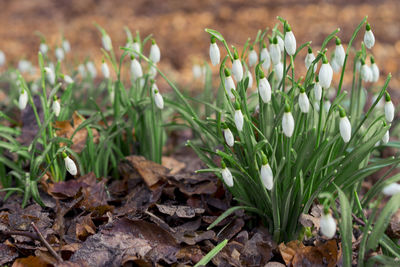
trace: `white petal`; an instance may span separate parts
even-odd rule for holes
[[[395,109],[393,104],[392,101],[387,101],[389,102],[385,102],[385,107],[384,105],[385,113],[385,117],[388,122],[392,122],[394,118],[394,115]]]
[[[240,59],[236,59],[233,61],[232,68],[232,73],[234,77],[237,82],[241,81],[243,77],[243,68]]]
[[[282,38],[280,38],[282,37],[278,35],[277,37],[279,48],[281,53],[283,53],[284,49],[284,42]]]
[[[139,78],[143,76],[143,73],[142,68],[140,64],[136,58],[131,61],[131,72],[133,80],[135,80],[135,81]]]
[[[46,43],[41,43],[39,46],[39,50],[42,54],[46,54],[48,50],[48,47]]]
[[[62,43],[62,46],[64,50],[66,53],[70,52],[71,48],[70,44],[68,40],[64,40]]]
[[[106,34],[107,35],[103,35],[102,38],[102,42],[103,46],[106,51],[111,51],[112,47],[112,42],[110,36]]]
[[[322,88],[319,82],[316,82],[314,86],[314,96],[316,101],[320,101],[322,96]]]
[[[154,63],[158,63],[160,60],[160,50],[157,44],[152,44],[150,51],[150,55],[149,56],[150,60],[154,62]]]
[[[329,63],[322,64],[322,65],[319,72],[319,82],[322,87],[326,89],[329,88],[332,80],[333,72],[331,65]]]
[[[264,62],[263,63],[262,66],[265,71],[269,71],[268,70],[271,64],[271,60],[270,55],[267,48],[263,48],[261,51],[260,60]]]
[[[28,95],[25,89],[20,95],[19,98],[19,109],[21,110],[25,109],[26,106],[28,101]]]
[[[363,64],[365,65],[362,65],[361,70],[361,76],[363,81],[368,82],[372,81],[372,73],[370,68],[367,64]]]
[[[220,60],[220,52],[217,44],[215,43],[211,43],[210,46],[209,52],[211,63],[215,66],[219,64]]]
[[[74,80],[68,75],[64,75],[64,80],[67,84],[71,84],[74,83]]]
[[[335,55],[336,63],[341,67],[343,67],[345,56],[345,51],[341,43],[340,45],[336,45],[335,51]]]
[[[341,67],[338,63],[336,59],[336,57],[334,57],[331,62],[332,69],[335,73],[339,73],[341,68]]]
[[[232,187],[234,184],[232,175],[228,168],[224,168],[223,170],[222,168],[221,174],[222,172],[222,176],[224,181],[228,187]]]
[[[296,51],[296,40],[294,35],[292,31],[290,31],[285,33],[285,37],[284,44],[286,51],[289,55],[294,55]]]
[[[383,136],[382,141],[385,145],[386,144],[389,142],[390,135],[389,137],[389,131],[390,130],[386,131],[385,135]]]
[[[342,117],[341,119],[340,117],[339,130],[340,128],[340,133],[344,142],[346,143],[349,142],[349,141],[351,137],[351,126],[350,122],[347,117]]]
[[[76,175],[77,173],[77,168],[73,160],[71,159],[67,156],[68,157],[64,158],[65,166],[68,172],[72,175]]]
[[[156,105],[159,109],[163,109],[164,105],[164,103],[162,95],[158,92],[159,93],[154,94],[154,100]]]
[[[268,103],[271,99],[271,87],[267,79],[264,77],[259,81],[259,85],[258,90],[262,100],[264,103]]]
[[[253,82],[253,80],[251,72],[248,70],[247,72],[247,76],[245,76],[249,78],[248,86],[247,87],[248,89],[252,88]]]
[[[224,132],[224,137],[226,142],[228,146],[232,147],[234,144],[234,137],[232,133],[229,128],[223,130]]]
[[[324,108],[325,112],[329,112],[329,110],[331,106],[331,102],[329,100],[325,100],[327,101],[324,101]]]
[[[290,138],[292,136],[294,129],[294,120],[292,115],[291,112],[285,112],[282,119],[282,128],[285,135]]]
[[[321,216],[320,223],[320,229],[322,234],[330,239],[333,238],[336,232],[336,223],[331,214],[324,214]]]
[[[308,70],[312,63],[315,59],[315,55],[312,53],[307,53],[306,57],[305,58],[305,65],[307,69]],[[314,69],[314,73],[315,71],[315,66],[317,66],[317,64],[315,64]]]
[[[364,43],[367,48],[370,49],[374,46],[375,40],[374,33],[373,35],[372,30],[368,30],[370,31],[366,31],[364,37]]]
[[[383,191],[382,191],[384,195],[390,196],[400,193],[400,185],[396,183],[391,183],[393,184],[390,184],[384,187]]]
[[[232,89],[235,90],[236,90],[236,87],[234,82],[232,78],[232,76],[229,76],[225,78],[225,88],[228,95],[232,100],[234,97],[234,96],[231,91]]]
[[[248,56],[248,60],[249,64],[250,67],[255,66],[257,64],[258,56],[256,51],[255,50],[251,50]]]
[[[263,184],[266,188],[267,190],[271,190],[273,187],[273,174],[271,169],[268,163],[264,165],[262,165],[260,173],[260,176]]]
[[[274,69],[276,76],[276,77],[279,83],[282,80],[283,76],[283,66],[282,62],[277,63],[279,64],[274,65]]]
[[[95,66],[93,62],[89,61],[86,63],[86,67],[89,73],[93,79],[96,78],[97,75],[97,71]]]
[[[270,50],[270,56],[273,64],[275,65],[279,63],[280,63],[281,59],[281,51],[278,44],[272,44]]]
[[[236,127],[238,131],[242,131],[243,129],[243,124],[244,120],[243,115],[241,111],[242,110],[236,110],[234,115],[234,119]]]
[[[380,75],[378,65],[377,67],[376,63],[375,63],[371,65],[372,78],[372,82],[376,82],[380,79],[379,78]]]
[[[108,63],[103,62],[105,63],[102,63],[102,67],[101,68],[104,78],[108,79],[110,77],[110,73],[109,68],[107,64]]]
[[[57,60],[62,61],[64,58],[64,50],[60,47],[58,47],[55,51],[55,53]]]
[[[58,117],[60,113],[60,103],[57,101],[53,101],[52,108],[54,112],[56,117]]]
[[[309,100],[306,94],[307,93],[300,93],[299,98],[299,104],[300,110],[304,113],[308,113],[309,111],[309,107],[310,105]]]

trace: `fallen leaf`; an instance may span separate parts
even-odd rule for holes
[[[0,244],[0,265],[4,265],[12,261],[17,258],[19,254],[18,254],[17,250],[13,247],[9,246],[5,244]]]
[[[274,248],[274,244],[270,235],[267,231],[261,231],[254,234],[251,239],[249,239],[244,246],[240,259],[242,264],[246,266],[261,266],[267,263],[271,259],[273,255],[272,251]]]
[[[170,216],[174,216],[175,215],[179,217],[180,218],[192,218],[196,216],[196,214],[202,214],[206,211],[205,210],[201,208],[195,208],[188,206],[180,206],[170,205],[156,204],[157,207],[160,212],[166,214]]]
[[[175,159],[176,158],[163,156],[162,159],[162,166],[163,166],[169,169],[169,174],[172,175],[179,173],[181,170],[185,168],[186,164]]]
[[[78,222],[76,224],[76,236],[79,240],[84,241],[85,241],[88,236],[91,235],[95,234],[96,227],[91,218],[91,214],[89,214],[87,215],[79,218]]]
[[[20,258],[15,261],[12,266],[13,267],[45,267],[52,266],[48,264],[40,258],[35,256],[30,256],[26,258]]]

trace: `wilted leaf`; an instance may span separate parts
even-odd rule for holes
[[[13,267],[45,267],[52,266],[48,264],[39,257],[34,256],[30,256],[26,258],[20,258],[15,261],[12,266]]]
[[[18,253],[16,249],[12,247],[5,244],[0,244],[0,265],[4,265],[12,261],[16,258],[18,257]]]
[[[179,218],[191,218],[195,217],[196,214],[203,214],[205,210],[201,208],[195,208],[188,206],[182,206],[168,205],[156,204],[157,207],[160,212],[168,215],[173,216],[176,214]]]
[[[162,159],[162,165],[170,170],[169,174],[173,175],[178,173],[183,169],[185,168],[186,164],[175,159],[176,158],[163,156]]]
[[[167,179],[169,183],[179,188],[180,191],[186,195],[191,196],[197,194],[206,194],[210,195],[215,193],[217,191],[217,187],[216,183],[217,179],[213,176],[210,176],[203,174],[180,173],[175,175],[168,175]]]
[[[273,256],[272,251],[274,247],[271,237],[266,231],[262,231],[264,232],[259,232],[255,233],[251,239],[246,243],[242,252],[240,259],[243,265],[250,266],[261,266],[267,263]]]
[[[76,237],[80,240],[84,241],[90,235],[96,234],[95,233],[96,227],[92,220],[90,216],[90,214],[86,215],[86,216],[79,218],[79,220],[76,225]]]

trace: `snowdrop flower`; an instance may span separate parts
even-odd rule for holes
[[[400,193],[400,185],[397,183],[393,183],[391,184],[390,184],[384,187],[383,191],[382,189],[383,194],[385,194],[387,196],[392,196],[396,194]]]
[[[243,68],[237,52],[237,50],[234,54],[234,59],[232,65],[232,72],[233,76],[237,82],[240,82],[243,78]]]
[[[19,97],[19,109],[21,110],[25,109],[26,106],[28,101],[28,95],[25,89],[22,89]]]
[[[255,52],[253,45],[252,47],[251,45],[250,50],[248,57],[248,61],[249,67],[252,67],[256,65],[257,64],[258,56],[256,50]]]
[[[380,75],[378,66],[377,65],[372,55],[370,58],[371,63],[370,70],[371,68],[372,78],[372,82],[377,82],[379,78]]]
[[[334,55],[331,61],[331,65],[332,69],[335,73],[339,73],[340,72],[340,68],[341,68],[339,64],[337,63],[336,58]]]
[[[249,79],[247,89],[251,89],[253,84],[253,80],[252,75],[249,69],[246,74],[246,77],[250,78]]]
[[[111,51],[112,49],[112,43],[111,39],[109,35],[104,33],[102,36],[102,44],[105,50],[107,51]]]
[[[367,23],[366,26],[366,31],[364,35],[364,43],[367,48],[370,49],[374,46],[375,40],[374,34],[373,33],[371,29],[371,27],[369,23]]]
[[[131,74],[134,81],[135,81],[143,76],[143,73],[142,68],[138,60],[132,55],[131,58]]]
[[[330,212],[325,213],[325,210],[320,219],[320,229],[322,234],[330,239],[333,238],[336,232],[336,223],[332,216]]]
[[[286,50],[287,53],[291,56],[292,56],[295,54],[296,50],[296,39],[293,33],[289,24],[286,24],[286,32],[284,38],[284,46]]]
[[[57,98],[57,96],[54,96],[54,97],[52,105],[52,109],[55,114],[56,117],[58,117],[60,113],[60,104]]]
[[[283,66],[282,62],[277,63],[279,64],[274,65],[274,69],[276,76],[276,77],[279,83],[282,80],[283,76]]]
[[[34,93],[38,93],[39,89],[39,86],[37,82],[33,82],[31,86],[31,91]]]
[[[343,108],[339,106],[340,121],[339,124],[340,133],[344,142],[346,143],[349,142],[349,141],[351,137],[351,126],[350,121],[349,121]]]
[[[384,108],[385,112],[385,117],[387,121],[388,122],[392,122],[394,117],[395,109],[395,108],[391,100],[390,94],[386,92],[385,99],[385,104]]]
[[[216,38],[213,36],[212,36],[209,50],[209,54],[212,65],[215,66],[219,64],[220,60],[220,52],[217,44],[216,43]]]
[[[270,55],[266,46],[265,42],[263,42],[263,47],[260,54],[260,61],[263,61],[262,66],[265,71],[269,71],[267,70],[269,69],[271,64],[271,60]]]
[[[335,56],[335,60],[336,62],[339,66],[339,68],[343,67],[344,62],[345,58],[345,51],[341,43],[341,41],[337,36],[336,41]]]
[[[48,49],[48,47],[46,43],[42,42],[41,42],[39,46],[39,50],[43,55],[47,53]]]
[[[231,131],[226,124],[225,122],[223,125],[223,131],[225,140],[228,146],[233,147],[234,143],[234,137]]]
[[[277,34],[277,39],[279,47],[281,53],[283,53],[285,47],[284,46],[284,41],[279,34],[278,36]]]
[[[158,63],[160,60],[160,50],[154,39],[152,39],[152,44],[150,49],[150,53],[149,57],[152,62],[154,63]]]
[[[270,49],[270,55],[273,65],[280,63],[281,59],[281,51],[279,46],[277,37],[274,37],[272,41],[272,43]]]
[[[52,68],[50,67],[45,67],[44,70],[46,74],[47,78],[51,85],[54,85],[55,83],[55,81],[56,77],[54,72]]]
[[[65,52],[65,53],[69,53],[71,51],[71,47],[69,41],[65,39],[62,41],[62,46]]]
[[[78,71],[81,76],[84,77],[86,74],[85,66],[82,64],[81,63],[78,67]]]
[[[327,99],[323,102],[325,103],[323,104],[325,112],[329,112],[330,106],[331,108],[331,103],[329,99]]]
[[[320,69],[319,74],[319,79],[321,87],[327,89],[330,87],[332,79],[333,73],[333,72],[332,68],[327,59],[326,55],[324,55],[323,58],[323,63]]]
[[[319,82],[319,77],[317,74],[315,78],[314,91],[314,96],[316,101],[320,101],[322,96],[322,88]]]
[[[64,81],[68,84],[73,84],[74,82],[74,80],[68,75],[63,75],[63,77]]]
[[[221,161],[221,165],[222,169],[221,171],[222,177],[225,183],[228,187],[232,187],[234,184],[232,175],[230,171],[226,166],[225,162],[223,161]]]
[[[299,100],[298,98],[299,105],[301,112],[306,113],[308,113],[310,105],[309,100],[306,93],[305,94],[305,89],[302,87],[300,87],[300,91]]]
[[[97,74],[97,71],[95,66],[93,62],[92,61],[88,61],[86,64],[86,67],[89,73],[93,79],[96,78]]]
[[[308,52],[305,58],[305,65],[307,69],[308,70],[312,64],[312,63],[315,59],[315,56],[312,51],[311,47],[308,47]],[[315,74],[318,65],[317,62],[314,66],[314,69],[313,70]]]
[[[164,105],[163,97],[162,96],[156,88],[153,92],[154,93],[153,97],[154,95],[154,100],[156,105],[159,109],[163,109]]]
[[[103,75],[105,79],[109,79],[110,75],[110,73],[109,68],[107,64],[104,60],[103,58],[101,69]]]
[[[136,51],[136,54],[141,51],[141,46],[137,39],[135,38],[133,41],[132,45],[132,49],[135,53]]]
[[[388,143],[390,138],[389,131],[388,129],[382,138],[382,142],[385,144],[387,144]]]
[[[236,90],[236,87],[234,82],[231,76],[229,69],[225,68],[225,88],[226,92],[231,99],[235,98],[231,90]]]
[[[271,190],[273,187],[273,173],[271,168],[264,153],[262,155],[262,166],[260,172],[261,181],[266,188],[267,190]]]
[[[286,103],[285,106],[285,111],[283,115],[282,122],[282,128],[285,135],[289,138],[292,136],[294,129],[294,121],[290,108],[289,104]]]
[[[192,70],[192,71],[194,79],[200,79],[202,75],[202,70],[200,65],[197,64],[193,65]]]
[[[150,77],[150,78],[154,79],[157,75],[158,74],[157,69],[155,65],[151,65],[149,69],[148,73]]]
[[[368,82],[372,81],[372,72],[370,68],[365,62],[362,58],[361,60],[361,65],[362,63],[361,70],[361,77],[363,81]]]
[[[26,60],[20,60],[18,63],[18,68],[21,73],[25,73],[29,72],[32,67],[32,65],[30,61]]]
[[[244,120],[242,112],[240,108],[240,104],[237,102],[236,101],[235,109],[234,120],[236,127],[239,132],[243,130],[243,126]]]
[[[258,87],[258,91],[263,102],[266,103],[270,102],[271,98],[271,87],[266,77],[265,76],[263,71],[260,71],[260,78]]]
[[[73,176],[77,174],[77,168],[74,161],[64,152],[63,151],[62,156],[64,159],[65,166],[67,171]]]
[[[64,51],[61,47],[57,47],[55,51],[55,55],[58,61],[62,61],[64,58]]]

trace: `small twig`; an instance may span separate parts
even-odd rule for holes
[[[8,236],[16,235],[28,237],[32,239],[33,240],[39,240],[39,236],[37,234],[25,231],[0,231],[0,235],[1,234]]]
[[[51,254],[56,258],[58,262],[63,262],[63,260],[51,246],[43,236],[33,221],[31,224],[33,228],[39,237],[40,241],[44,244]]]

